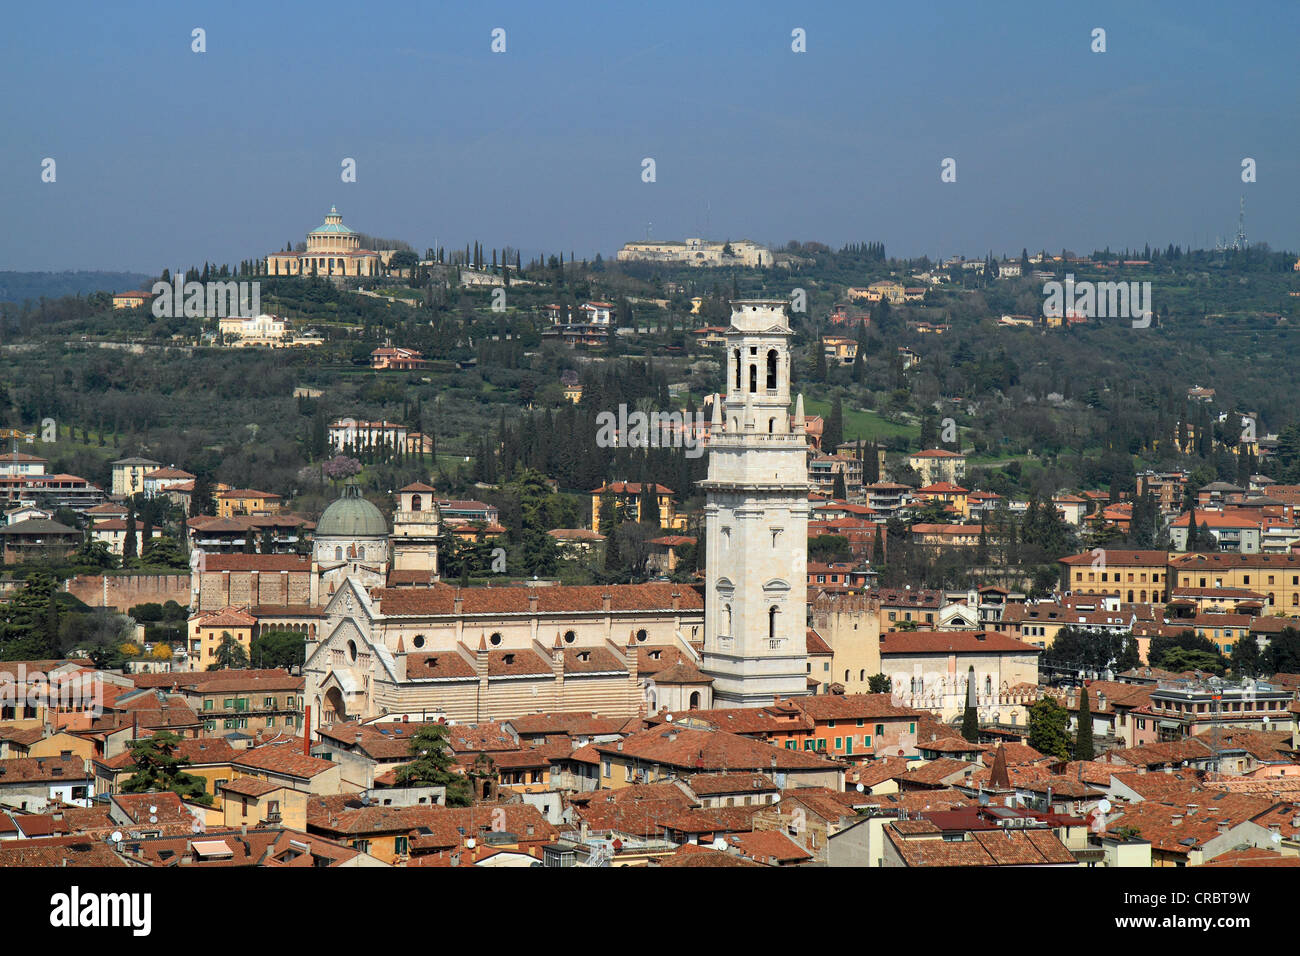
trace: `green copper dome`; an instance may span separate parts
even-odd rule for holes
[[[387,522],[378,508],[362,497],[359,486],[349,482],[344,488],[343,495],[326,508],[316,527],[315,538],[334,537],[353,538],[388,536]]]
[[[308,235],[352,235],[353,231],[344,225],[336,208],[332,206],[330,212],[326,215],[324,223],[311,231]]]

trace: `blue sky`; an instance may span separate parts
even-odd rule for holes
[[[1300,249],[1300,127],[1295,52],[1300,40],[1300,6],[1290,0],[1239,7],[1222,3],[775,3],[254,3],[77,3],[7,8],[0,57],[6,92],[0,112],[0,269],[137,269],[257,257],[302,239],[334,203],[352,228],[424,247],[467,242],[606,257],[631,238],[700,236],[759,240],[884,241],[891,255],[929,255],[1175,243],[1205,246],[1235,231],[1238,199],[1246,195],[1248,233],[1279,248]],[[1258,182],[1241,183],[1241,158],[1257,160]],[[340,182],[343,157],[357,160],[357,183]],[[206,29],[207,53],[190,52],[193,27]],[[939,181],[944,157],[957,160],[957,182]],[[1106,29],[1107,53],[1089,50],[1094,27]],[[44,157],[57,161],[57,183],[39,179]],[[806,30],[807,53],[791,52],[791,30]],[[491,30],[506,30],[506,53],[491,53]],[[655,158],[657,182],[640,181],[644,157]]]

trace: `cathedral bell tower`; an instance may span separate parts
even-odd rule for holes
[[[708,477],[700,486],[706,493],[706,571],[704,672],[714,678],[714,706],[762,706],[776,698],[807,694],[806,583],[808,500],[807,441],[801,395],[790,415],[790,330],[783,300],[736,300],[727,334],[725,414],[715,401],[710,435]]]

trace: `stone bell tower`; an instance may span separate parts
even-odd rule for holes
[[[761,706],[776,698],[807,694],[806,612],[807,523],[809,514],[806,434],[801,395],[790,415],[790,330],[783,300],[736,300],[727,337],[725,418],[717,401],[710,435],[708,478],[699,485],[706,493],[706,574],[704,671],[714,678],[714,706]]]

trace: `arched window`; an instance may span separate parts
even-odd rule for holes
[[[750,393],[757,393],[757,366],[752,363],[749,367],[749,389]]]
[[[343,560],[343,552],[341,546],[335,548],[335,560]]]
[[[422,511],[422,496],[418,494],[412,496],[412,511]]]
[[[769,639],[776,639],[776,625],[778,610],[778,608],[774,605],[769,608],[768,617],[769,615]]]
[[[771,349],[767,354],[767,377],[766,388],[772,390],[777,389],[777,378],[778,354],[775,349]]]
[[[865,668],[860,671],[859,681],[866,681],[865,674]]]
[[[694,692],[690,695],[689,702],[689,709],[697,709],[700,704],[700,696],[699,692]]]
[[[844,675],[844,681],[847,682],[850,680],[850,670],[845,668]]]
[[[992,693],[992,683],[991,676],[986,675],[985,682],[985,690],[984,692],[986,696],[990,696]]]
[[[741,369],[742,365],[741,356],[741,350],[738,348],[734,350],[733,357],[735,365],[735,388],[740,389],[742,384],[741,381]]]
[[[768,433],[773,435],[774,431],[775,417],[769,418],[768,425]]]

